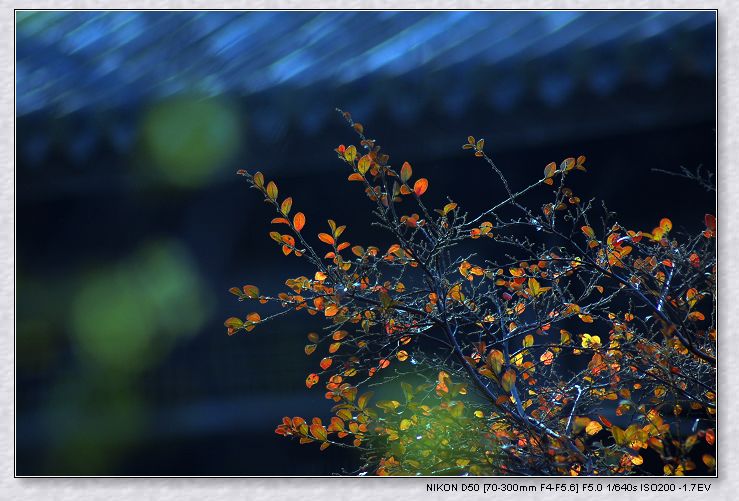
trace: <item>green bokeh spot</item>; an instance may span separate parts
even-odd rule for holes
[[[211,175],[225,165],[237,152],[241,135],[241,126],[237,113],[223,101],[212,99],[190,99],[180,98],[160,103],[152,107],[145,116],[142,131],[146,153],[155,173],[167,182],[184,188],[194,188],[206,183]]]
[[[106,267],[90,274],[81,284],[73,300],[72,315],[72,332],[82,359],[102,368],[125,372],[135,372],[151,365],[165,355],[178,338],[195,334],[205,321],[212,302],[187,252],[180,246],[171,242],[158,242],[147,245],[119,264]]]

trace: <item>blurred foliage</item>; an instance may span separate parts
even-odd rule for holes
[[[151,161],[157,175],[167,182],[179,187],[194,188],[206,182],[210,176],[226,165],[238,150],[242,135],[239,114],[224,101],[213,99],[180,98],[159,103],[153,106],[144,114],[142,128],[143,141],[147,157]]]
[[[42,432],[43,439],[47,440],[48,454],[43,458],[44,470],[55,475],[105,475],[114,469],[128,451],[139,444],[146,427],[147,408],[138,393],[124,380],[113,380],[88,371],[58,382],[51,390],[46,404],[47,412],[43,414]]]
[[[124,372],[136,372],[149,366],[164,356],[178,338],[191,336],[200,330],[212,304],[210,296],[206,293],[192,261],[184,248],[174,242],[160,241],[145,245],[121,263],[106,266],[91,273],[82,281],[73,301],[71,318],[72,332],[79,349],[80,356],[87,362],[105,369]]]

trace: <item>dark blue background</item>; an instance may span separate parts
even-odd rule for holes
[[[271,213],[234,173],[239,168],[263,171],[308,217],[307,232],[323,231],[327,216],[349,226],[347,238],[366,246],[373,234],[366,225],[369,209],[331,150],[356,139],[333,110],[338,106],[350,111],[398,162],[406,160],[431,183],[429,201],[447,194],[473,212],[496,200],[503,191],[486,168],[459,148],[469,134],[486,138],[486,149],[517,187],[539,178],[546,163],[586,154],[591,171],[577,180],[580,194],[604,199],[626,225],[649,230],[663,217],[670,217],[677,228],[700,229],[703,213],[713,211],[714,195],[686,181],[656,173],[651,169],[715,168],[715,14],[711,12],[548,12],[17,12],[17,29],[17,195],[17,474],[24,475],[322,475],[358,466],[353,457],[333,448],[323,452],[279,438],[272,431],[283,415],[325,415],[329,405],[319,391],[307,392],[302,381],[315,364],[301,352],[307,331],[321,327],[300,313],[257,329],[248,335],[228,338],[222,325],[224,318],[249,312],[226,289],[250,282],[275,293],[285,278],[311,272],[300,260],[282,256],[267,235]]]

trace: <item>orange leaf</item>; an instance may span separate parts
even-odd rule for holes
[[[306,220],[305,215],[301,212],[297,212],[299,213],[296,213],[293,219],[293,224],[295,228],[296,231],[300,232],[305,225]]]
[[[585,323],[593,323],[593,318],[591,315],[585,314],[578,314],[579,318]]]
[[[312,424],[310,427],[310,431],[312,436],[319,440],[324,441],[327,439],[327,433],[325,427],[321,425],[317,424]]]
[[[348,334],[348,332],[344,330],[341,330],[334,332],[332,336],[332,340],[339,341],[345,338]]]
[[[330,235],[326,233],[319,233],[318,236],[319,240],[327,244],[332,245],[335,243],[334,238]]]
[[[586,426],[585,430],[588,435],[595,435],[600,432],[603,428],[601,424],[598,422],[594,420],[593,420]]]
[[[353,173],[348,176],[348,180],[351,181],[364,181],[364,177],[361,174],[357,173]]]
[[[324,357],[320,362],[320,367],[324,370],[328,369],[332,364],[332,358],[328,357]]]
[[[507,369],[501,378],[501,386],[506,392],[510,392],[514,385],[516,380],[516,372],[511,369]]]
[[[319,376],[317,374],[313,373],[307,376],[306,381],[306,385],[309,389],[310,388],[316,384],[319,380]]]
[[[331,304],[325,308],[325,312],[324,312],[326,317],[331,317],[335,316],[338,312],[339,310],[338,306],[334,304]]]
[[[583,226],[581,229],[584,234],[590,239],[595,239],[595,234],[593,229],[589,226]]]
[[[701,312],[697,311],[693,311],[688,315],[688,319],[691,320],[696,321],[700,321],[705,320],[705,317]]]
[[[428,187],[428,180],[424,178],[419,178],[415,183],[413,188],[416,195],[416,196],[420,196],[424,194],[426,191]]]
[[[545,365],[551,365],[553,361],[554,357],[553,353],[551,351],[547,350],[547,351],[543,353],[540,357],[540,361]]]
[[[438,381],[435,389],[437,394],[441,396],[441,395],[450,392],[448,387],[451,380],[449,374],[444,371],[440,371],[438,377]]]
[[[715,441],[715,433],[713,429],[707,429],[706,432],[705,438],[706,442],[710,445],[714,445]]]

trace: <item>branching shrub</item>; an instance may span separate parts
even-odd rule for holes
[[[275,295],[262,294],[253,284],[230,289],[240,300],[267,303],[326,317],[326,333],[311,333],[304,353],[317,357],[316,370],[305,378],[307,388],[325,384],[326,398],[334,402],[330,422],[286,416],[275,432],[304,443],[360,449],[365,462],[359,474],[439,474],[612,475],[660,471],[669,476],[714,471],[716,378],[716,219],[706,214],[704,231],[696,235],[677,235],[666,217],[651,231],[624,228],[610,212],[580,198],[566,185],[569,177],[586,170],[584,156],[546,165],[542,177],[523,189],[514,189],[484,149],[484,140],[470,137],[462,147],[486,162],[506,191],[505,197],[480,214],[471,215],[450,199],[442,208],[428,207],[423,198],[430,184],[425,178],[416,178],[409,162],[391,166],[389,158],[348,113],[341,113],[359,136],[359,147],[341,145],[334,151],[349,170],[349,180],[362,187],[373,209],[374,224],[385,230],[395,243],[387,247],[352,245],[342,238],[346,227],[329,219],[327,228],[315,230],[319,244],[307,235],[305,214],[292,212],[292,198],[281,198],[276,184],[259,173],[239,172],[276,212],[270,236],[285,254],[308,259],[316,274],[287,279],[285,291]],[[244,319],[233,317],[225,322],[229,334],[250,330],[274,317],[250,313]],[[400,380],[400,399],[372,402],[369,387]],[[539,207],[528,200],[548,194],[548,202]]]

